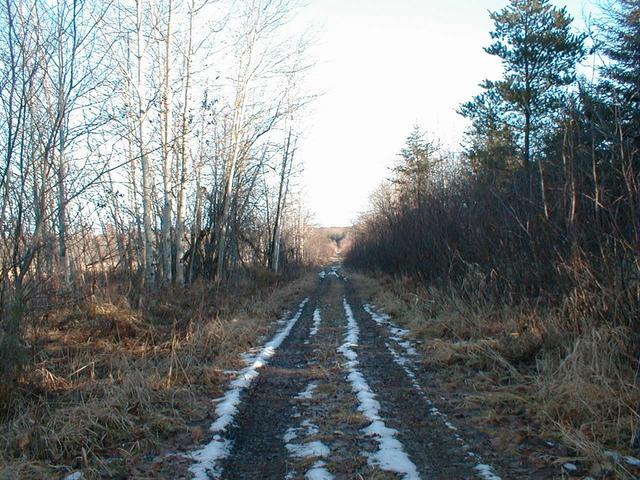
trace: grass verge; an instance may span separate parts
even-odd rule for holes
[[[135,308],[114,289],[91,296],[77,305],[48,309],[45,315],[30,317],[25,333],[32,358],[28,369],[24,371],[18,389],[12,392],[3,410],[0,426],[0,478],[62,478],[72,472],[81,470],[85,478],[162,478],[163,474],[154,470],[159,458],[179,445],[186,450],[204,437],[203,428],[213,412],[211,399],[220,395],[230,372],[243,367],[239,353],[257,347],[264,338],[275,331],[275,322],[283,312],[311,290],[316,280],[316,273],[307,273],[291,281],[256,285],[246,284],[224,291],[202,284],[183,289],[172,289],[145,297],[144,308]]]
[[[496,449],[510,450],[533,468],[559,472],[567,462],[574,463],[578,469],[573,474],[598,478],[638,478],[640,470],[624,460],[625,455],[640,457],[640,389],[638,383],[637,333],[624,325],[607,325],[592,319],[575,307],[576,298],[569,297],[559,306],[542,305],[531,302],[516,304],[497,303],[486,298],[481,285],[472,285],[472,278],[460,290],[428,288],[407,278],[375,277],[351,273],[363,296],[385,310],[398,323],[410,329],[414,338],[420,343],[427,364],[439,379],[454,412],[490,435]]]

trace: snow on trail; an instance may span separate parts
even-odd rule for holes
[[[313,324],[309,332],[309,337],[313,337],[314,336],[318,333],[321,323],[322,320],[319,308],[316,308],[313,313]],[[310,343],[310,338],[304,341],[304,344],[307,345]]]
[[[320,441],[312,441],[299,444],[287,443],[286,447],[293,456],[301,458],[320,457],[328,457],[330,452],[328,447]]]
[[[428,397],[425,391],[418,383],[412,360],[403,355],[394,349],[389,342],[385,342],[385,346],[392,356],[395,363],[403,369],[410,380],[412,385],[417,392],[427,403],[430,407],[430,412],[432,416],[439,417],[448,429],[452,431],[455,439],[461,444],[467,446],[462,436],[457,433],[458,429],[449,420],[446,414],[442,413],[433,403]],[[409,340],[404,339],[409,333],[409,331],[396,326],[390,321],[390,317],[386,314],[375,310],[375,307],[369,304],[364,304],[363,308],[377,324],[386,327],[390,333],[390,338],[396,342],[407,354],[413,357],[418,356],[418,353]],[[479,462],[474,468],[480,478],[484,480],[502,480],[490,465],[480,463],[480,456],[473,452],[469,451],[466,453],[475,461]]]
[[[292,443],[302,435],[305,437],[312,437],[319,434],[320,428],[308,419],[305,419],[301,422],[299,427],[290,427],[284,434],[283,439],[285,443],[285,447],[292,456],[299,458],[318,458],[318,459],[306,473],[304,478],[312,480],[331,480],[335,477],[325,468],[325,462],[319,458],[328,459],[330,455],[330,448],[322,442],[317,440],[296,443]],[[308,400],[312,398],[318,385],[314,383],[309,383],[305,389],[293,398],[303,400]],[[296,405],[294,407],[294,419],[301,416]],[[286,478],[292,478],[296,474],[292,472]]]
[[[391,322],[390,316],[385,313],[376,311],[374,306],[370,304],[363,304],[364,309],[378,325],[384,326],[390,333],[390,338],[400,345],[408,355],[417,356],[418,352],[413,346],[410,341],[405,338],[410,334],[409,330],[400,327]]]
[[[485,480],[501,480],[501,478],[495,474],[491,466],[484,464],[479,464],[474,467],[474,471],[478,472],[479,476]]]
[[[302,315],[303,309],[310,298],[306,298],[300,304],[298,310],[263,348],[255,357],[251,357],[251,363],[241,371],[237,378],[230,383],[230,387],[222,398],[216,400],[217,404],[215,411],[217,418],[209,428],[214,433],[214,437],[209,444],[189,455],[195,462],[189,469],[196,480],[210,480],[210,475],[219,476],[220,472],[219,462],[230,454],[232,442],[222,436],[228,426],[232,423],[241,401],[240,397],[242,392],[248,388],[252,382],[259,374],[259,369],[264,366],[273,355]]]
[[[378,466],[383,470],[402,474],[405,480],[416,480],[420,479],[416,466],[407,455],[400,441],[396,438],[397,430],[387,427],[379,413],[380,405],[375,395],[358,369],[358,354],[351,348],[358,345],[359,337],[359,328],[350,306],[344,297],[343,304],[347,320],[347,332],[345,336],[345,343],[337,349],[347,360],[346,365],[348,373],[348,378],[360,404],[358,408],[371,423],[363,431],[368,435],[374,437],[378,445],[378,451],[369,456],[369,463]]]
[[[333,480],[334,476],[325,468],[325,463],[320,460],[315,462],[311,469],[305,473],[305,480]]]
[[[296,399],[309,399],[313,398],[313,396],[317,387],[317,384],[313,383],[309,383],[305,390],[294,397]]]
[[[322,319],[321,318],[319,307],[314,310],[313,317],[313,325],[310,331],[310,336],[314,336],[318,333]]]
[[[330,270],[328,272],[325,270],[320,271],[318,275],[322,279],[324,279],[329,276],[333,276],[341,280],[346,281],[347,277],[343,275],[342,275],[338,272],[339,266],[333,265],[335,266],[331,266]]]

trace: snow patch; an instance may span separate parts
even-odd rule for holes
[[[300,303],[298,311],[286,323],[253,359],[252,363],[242,370],[237,378],[230,383],[230,388],[218,402],[215,410],[217,418],[209,428],[214,434],[213,439],[206,445],[188,456],[196,462],[189,469],[196,480],[208,480],[210,472],[217,476],[221,473],[217,462],[229,455],[231,447],[231,441],[226,439],[221,435],[232,422],[240,404],[240,396],[243,391],[248,388],[254,379],[258,376],[260,368],[275,354],[276,350],[288,335],[293,327],[301,317],[304,307],[310,299],[306,298]]]
[[[385,327],[390,333],[390,338],[400,345],[406,353],[411,356],[417,356],[418,352],[413,346],[411,342],[405,338],[410,334],[409,330],[399,327],[392,322],[390,316],[385,313],[376,311],[374,306],[370,304],[363,304],[364,309],[378,325]]]
[[[609,450],[604,452],[606,456],[612,460],[617,463],[621,463],[623,461],[629,465],[636,467],[640,467],[640,459],[630,456],[624,456],[620,453],[613,451]]]
[[[484,464],[477,464],[474,469],[479,475],[483,480],[502,480],[493,470],[491,466]]]
[[[310,420],[306,419],[301,423],[301,427],[306,429],[306,435],[308,436],[312,436],[317,435],[320,431],[319,427],[311,422]]]
[[[313,313],[313,325],[310,331],[310,336],[314,336],[318,333],[322,319],[321,318],[320,312],[319,308],[316,308]]]
[[[307,437],[312,437],[319,434],[320,428],[309,419],[305,419],[296,427],[292,427],[287,430],[283,438],[285,443],[285,447],[292,456],[300,458],[313,458],[315,457],[328,458],[330,454],[330,448],[320,441],[316,441],[293,443],[293,441],[299,438],[301,434]],[[333,479],[333,475],[325,468],[325,464],[322,460],[318,460],[305,475],[305,478],[316,479]],[[309,383],[305,389],[293,398],[300,399],[307,399],[312,398],[314,392],[317,387],[316,383]],[[298,405],[294,405],[294,411],[292,417],[297,418],[301,417]],[[285,478],[288,479],[297,477],[296,472],[289,472]]]
[[[312,382],[308,384],[304,391],[301,392],[294,397],[296,399],[311,399],[313,396],[318,385]]]
[[[632,466],[636,467],[640,467],[640,459],[630,456],[624,456],[623,458],[626,463]]]
[[[285,443],[288,443],[297,438],[298,434],[298,429],[292,427],[288,429],[283,437]]]
[[[299,444],[287,443],[285,446],[293,456],[301,458],[322,457],[328,457],[330,452],[329,448],[325,444],[320,441],[313,441]]]
[[[401,355],[387,342],[384,343],[387,349],[391,354],[395,363],[402,367],[408,377],[411,381],[412,385],[418,392],[422,396],[426,398],[426,394],[424,392],[422,388],[418,383],[414,371],[409,367],[412,365],[411,360]],[[427,401],[431,403],[428,399]]]
[[[380,405],[371,389],[363,376],[357,368],[358,362],[356,353],[352,348],[357,346],[359,338],[359,328],[350,306],[344,298],[343,304],[347,320],[347,331],[344,338],[345,342],[337,349],[347,360],[346,365],[348,372],[348,378],[359,401],[358,408],[371,423],[363,430],[368,436],[373,436],[378,444],[378,451],[371,455],[369,459],[370,464],[378,465],[381,469],[402,474],[405,480],[414,480],[420,478],[415,464],[410,460],[401,443],[395,436],[398,432],[394,429],[387,427],[379,413]]]
[[[325,467],[326,464],[320,460],[315,462],[311,469],[306,472],[305,477],[306,480],[333,480],[334,477]]]
[[[339,266],[332,266],[329,271],[323,270],[318,274],[321,279],[324,279],[329,276],[333,276],[337,278],[342,280],[346,280],[346,277],[338,273]]]

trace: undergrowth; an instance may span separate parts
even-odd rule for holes
[[[201,424],[211,413],[211,399],[219,395],[226,378],[224,371],[240,368],[238,353],[256,346],[261,337],[271,333],[276,319],[311,286],[316,276],[306,274],[294,280],[275,282],[271,279],[243,284],[224,290],[203,284],[145,295],[142,307],[135,307],[118,286],[99,289],[76,304],[66,304],[29,316],[24,335],[31,358],[22,374],[17,388],[5,395],[0,426],[0,478],[57,478],[80,469],[87,478],[128,478],[143,461],[171,450],[178,441],[183,447],[203,439]]]
[[[559,445],[553,458],[544,458],[542,463],[557,463],[559,468],[565,461],[575,461],[584,466],[584,473],[597,478],[637,478],[638,471],[621,459],[624,455],[640,456],[640,387],[638,383],[638,332],[625,322],[605,322],[601,320],[601,306],[614,304],[602,290],[599,295],[591,295],[577,288],[561,302],[545,302],[523,299],[517,303],[496,300],[487,295],[487,287],[481,277],[469,274],[458,287],[429,287],[408,277],[354,275],[364,287],[364,293],[400,323],[410,328],[414,337],[422,346],[427,363],[442,373],[449,386],[465,390],[464,400],[455,408],[478,410],[478,425],[491,427],[491,436],[501,429],[507,448],[529,451],[522,442]]]

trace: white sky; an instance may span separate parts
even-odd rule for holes
[[[367,206],[369,195],[388,174],[388,169],[413,126],[418,123],[434,137],[457,150],[466,124],[455,112],[458,106],[480,91],[478,85],[484,78],[499,78],[501,69],[498,61],[484,52],[483,47],[489,45],[492,26],[487,10],[498,10],[507,4],[507,0],[309,0],[299,14],[295,24],[309,26],[318,30],[317,40],[309,55],[318,63],[309,78],[309,87],[315,91],[325,92],[315,103],[305,122],[306,128],[296,156],[305,163],[304,188],[307,207],[314,213],[317,224],[325,226],[350,225]],[[556,6],[566,5],[580,26],[592,0],[554,0]]]

